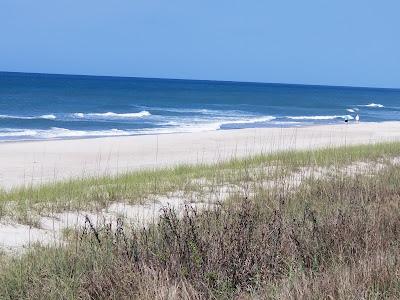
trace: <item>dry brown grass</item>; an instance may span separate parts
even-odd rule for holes
[[[399,239],[400,235],[400,168],[394,167],[382,171],[376,176],[341,177],[307,181],[295,193],[282,190],[261,194],[252,199],[234,199],[228,203],[222,203],[201,213],[188,206],[183,216],[179,218],[173,209],[165,209],[157,224],[138,230],[120,222],[115,229],[106,224],[100,228],[94,228],[88,220],[85,228],[69,246],[57,248],[39,248],[21,258],[13,259],[0,275],[0,295],[5,299],[228,299],[398,299],[400,295]]]
[[[207,210],[198,211],[188,204],[182,215],[170,208],[165,208],[156,224],[139,229],[119,221],[115,228],[108,224],[96,228],[88,218],[82,231],[68,233],[69,243],[58,247],[36,247],[19,257],[0,256],[0,299],[247,299],[400,299],[400,166],[393,165],[374,173],[347,176],[342,172],[326,177],[310,177],[294,187],[290,182],[282,182],[273,189],[256,189],[250,198],[244,198],[238,194],[225,202],[215,204]],[[291,180],[277,175],[275,180]]]

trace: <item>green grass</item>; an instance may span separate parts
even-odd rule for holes
[[[94,229],[88,228],[79,232],[65,232],[69,243],[59,247],[36,247],[19,257],[0,257],[0,299],[271,299],[399,299],[400,292],[400,167],[389,163],[387,167],[374,174],[360,174],[356,176],[333,175],[328,178],[309,178],[294,189],[278,188],[270,190],[258,190],[249,200],[234,194],[230,200],[202,212],[188,207],[181,217],[170,209],[165,209],[157,223],[141,230],[122,223],[111,232],[107,223]],[[386,161],[400,155],[400,143],[388,143],[375,145],[274,154],[227,162],[212,166],[185,166],[177,168],[135,173],[123,176],[69,182],[76,184],[73,194],[79,201],[86,184],[94,186],[110,186],[119,194],[115,197],[104,196],[105,203],[131,196],[131,201],[138,201],[145,193],[164,192],[175,189],[184,189],[193,179],[205,178],[213,182],[239,182],[250,178],[255,181],[267,178],[286,180],[282,174],[306,167],[332,167],[336,169],[355,161]],[[49,185],[35,189],[39,195],[45,189],[49,203],[58,195],[67,192],[68,183],[59,183],[57,187]],[[280,165],[278,173],[250,176],[251,171],[266,165]],[[118,190],[119,185],[128,187],[123,191]],[[200,188],[201,183],[187,189]]]
[[[264,180],[280,178],[302,167],[341,166],[357,161],[364,160],[369,161],[384,160],[389,157],[400,156],[400,142],[332,148],[309,151],[290,151],[260,155],[242,159],[231,159],[230,161],[206,165],[183,165],[171,168],[138,171],[115,176],[107,176],[95,178],[83,178],[31,187],[20,188],[0,192],[0,218],[11,215],[21,223],[35,223],[30,216],[44,214],[66,210],[97,210],[105,207],[116,200],[131,203],[142,203],[148,199],[149,195],[163,195],[169,192],[182,191],[189,193],[202,190],[203,185],[193,181],[197,179],[202,179],[215,185],[232,184],[241,184],[246,181],[260,182]],[[268,167],[274,167],[274,172],[268,171]]]

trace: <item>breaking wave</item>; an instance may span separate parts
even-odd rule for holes
[[[121,136],[147,134],[176,133],[211,131],[220,129],[222,125],[235,124],[247,124],[272,121],[276,118],[268,115],[263,117],[259,117],[227,120],[221,120],[194,122],[176,122],[172,121],[167,123],[167,127],[158,128],[140,129],[125,130],[117,129],[95,130],[73,130],[64,128],[54,127],[47,129],[20,129],[6,128],[0,129],[0,139],[4,140],[11,139],[16,139],[21,140],[26,139],[54,139],[69,138],[92,137]]]
[[[24,116],[6,115],[0,115],[0,119],[16,119],[27,120],[42,119],[55,120],[56,118],[56,116],[52,114],[45,114],[47,115],[33,116]]]
[[[378,108],[384,108],[384,105],[376,103],[369,103],[371,104],[363,105],[357,105],[363,107]]]
[[[49,129],[0,129],[0,138],[14,138],[39,139],[47,139],[64,138],[85,137],[108,136],[116,136],[129,135],[134,133],[132,132],[115,129],[94,131],[78,130],[71,130],[63,128],[53,127]]]
[[[120,118],[141,118],[149,116],[151,116],[151,113],[147,111],[139,111],[141,112],[133,113],[117,113],[113,112],[99,113],[75,113],[71,115],[76,118],[98,118],[105,119],[109,118],[113,119]]]

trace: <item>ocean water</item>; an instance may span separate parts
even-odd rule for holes
[[[261,127],[293,127],[343,123],[346,117],[351,122],[358,113],[362,122],[400,121],[400,89],[382,89],[253,83],[133,78],[10,73],[0,73],[0,141],[94,137],[206,131]]]

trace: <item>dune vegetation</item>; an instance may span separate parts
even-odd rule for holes
[[[174,168],[137,172],[111,177],[80,179],[40,186],[20,188],[0,193],[1,219],[40,227],[40,218],[51,213],[75,210],[99,212],[113,203],[124,203],[138,207],[159,196],[179,195],[184,201],[180,211],[168,204],[162,207],[153,221],[142,227],[122,215],[114,222],[95,222],[87,216],[85,222],[63,232],[65,242],[57,244],[35,245],[16,255],[5,253],[0,256],[0,299],[284,299],[400,299],[400,205],[400,143],[381,144],[268,154],[209,165],[179,166]],[[204,206],[192,205],[205,202]]]

